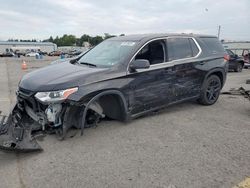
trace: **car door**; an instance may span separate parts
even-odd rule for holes
[[[227,54],[228,52],[229,57],[230,57],[228,62],[229,68],[229,69],[233,70],[237,69],[238,64],[237,57],[231,50],[227,49],[226,50]]]
[[[226,50],[229,56],[230,56],[229,63],[232,63],[236,61],[236,57],[235,54],[230,50],[228,49]]]
[[[174,76],[170,65],[166,65],[166,47],[165,40],[156,40],[147,44],[135,55],[134,59],[147,59],[150,63],[150,68],[144,69],[136,70],[136,72],[128,72],[128,79],[132,79],[129,83],[129,102],[130,110],[132,114],[136,114],[154,109],[164,105],[170,101],[168,100],[172,100],[170,96],[172,95],[172,84]]]
[[[245,49],[244,49],[242,53],[243,58],[245,62],[246,64],[247,62],[247,67],[249,67],[250,59],[250,54],[249,50]]]
[[[174,97],[172,102],[175,102],[198,96],[200,95],[200,93],[203,77],[203,72],[196,66],[202,66],[203,63],[195,58],[200,54],[201,50],[194,38],[187,38],[183,37],[179,38],[172,37],[174,38],[168,38],[167,40],[168,62],[174,62],[174,66],[173,70],[175,73],[173,92]]]

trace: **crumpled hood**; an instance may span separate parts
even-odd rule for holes
[[[79,65],[75,65],[68,62],[66,63],[67,62],[64,63],[47,66],[27,74],[23,77],[19,84],[19,88],[20,87],[27,90],[34,91],[47,91],[64,89],[81,85],[85,84],[86,82],[91,83],[92,79],[88,79],[89,76],[94,74],[98,74],[98,77],[103,77],[101,76],[105,74],[100,74],[105,72],[110,69],[105,68],[87,67],[89,66]]]

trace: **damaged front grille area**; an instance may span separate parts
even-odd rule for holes
[[[23,89],[24,88],[18,88],[20,89],[16,92],[17,98],[17,100],[19,104],[19,106],[21,106],[20,104],[25,104],[27,105],[35,111],[37,111],[38,107],[38,102],[35,100],[34,95],[35,93],[31,91]]]
[[[42,150],[35,138],[42,135],[51,134],[56,134],[57,138],[61,140],[65,138],[67,133],[70,128],[74,127],[78,129],[82,128],[81,129],[94,126],[100,121],[100,119],[106,117],[103,113],[103,109],[100,104],[96,101],[91,101],[84,103],[80,103],[78,104],[71,101],[63,101],[59,102],[43,103],[36,99],[35,94],[37,93],[20,88],[17,92],[17,102],[14,107],[9,117],[3,116],[0,119],[0,148],[9,150],[22,151],[33,151]]]
[[[27,98],[33,95],[34,93],[34,92],[24,89],[20,87],[19,88],[16,93],[18,97],[19,96],[23,98]]]
[[[62,124],[61,118],[63,110],[62,109],[62,104],[50,104],[48,105],[42,104],[34,98],[34,93],[26,90],[20,89],[17,92],[17,102],[11,113],[8,118],[5,116],[0,116],[0,148],[9,150],[32,151],[41,150],[41,148],[38,144],[35,139],[38,135],[45,134],[53,132],[63,132],[61,131],[56,131],[56,129],[59,129]]]
[[[20,89],[17,96],[18,100],[18,104],[17,105],[20,110],[24,110],[32,120],[38,123],[42,126],[42,128],[43,132],[46,128],[46,125],[50,127],[58,127],[63,124],[62,123],[62,119],[61,117],[63,113],[63,104],[61,103],[43,104],[38,101],[34,96],[35,93],[22,89]]]
[[[3,115],[1,115],[2,113],[2,111],[0,111],[0,131],[0,135],[6,133],[6,128],[3,126],[6,126],[8,117]]]

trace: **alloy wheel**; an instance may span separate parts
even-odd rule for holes
[[[211,103],[212,103],[217,100],[218,97],[220,92],[221,86],[220,81],[219,81],[216,79],[211,79],[208,84],[208,86],[206,92],[207,100]]]

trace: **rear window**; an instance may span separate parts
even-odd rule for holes
[[[224,53],[225,51],[221,43],[217,38],[213,37],[204,37],[200,38],[205,44],[208,48],[211,53],[214,54],[220,53]]]
[[[167,39],[168,57],[168,61],[171,61],[179,59],[188,58],[192,57],[193,55],[192,49],[191,48],[190,43],[188,38],[170,38],[168,39]]]

